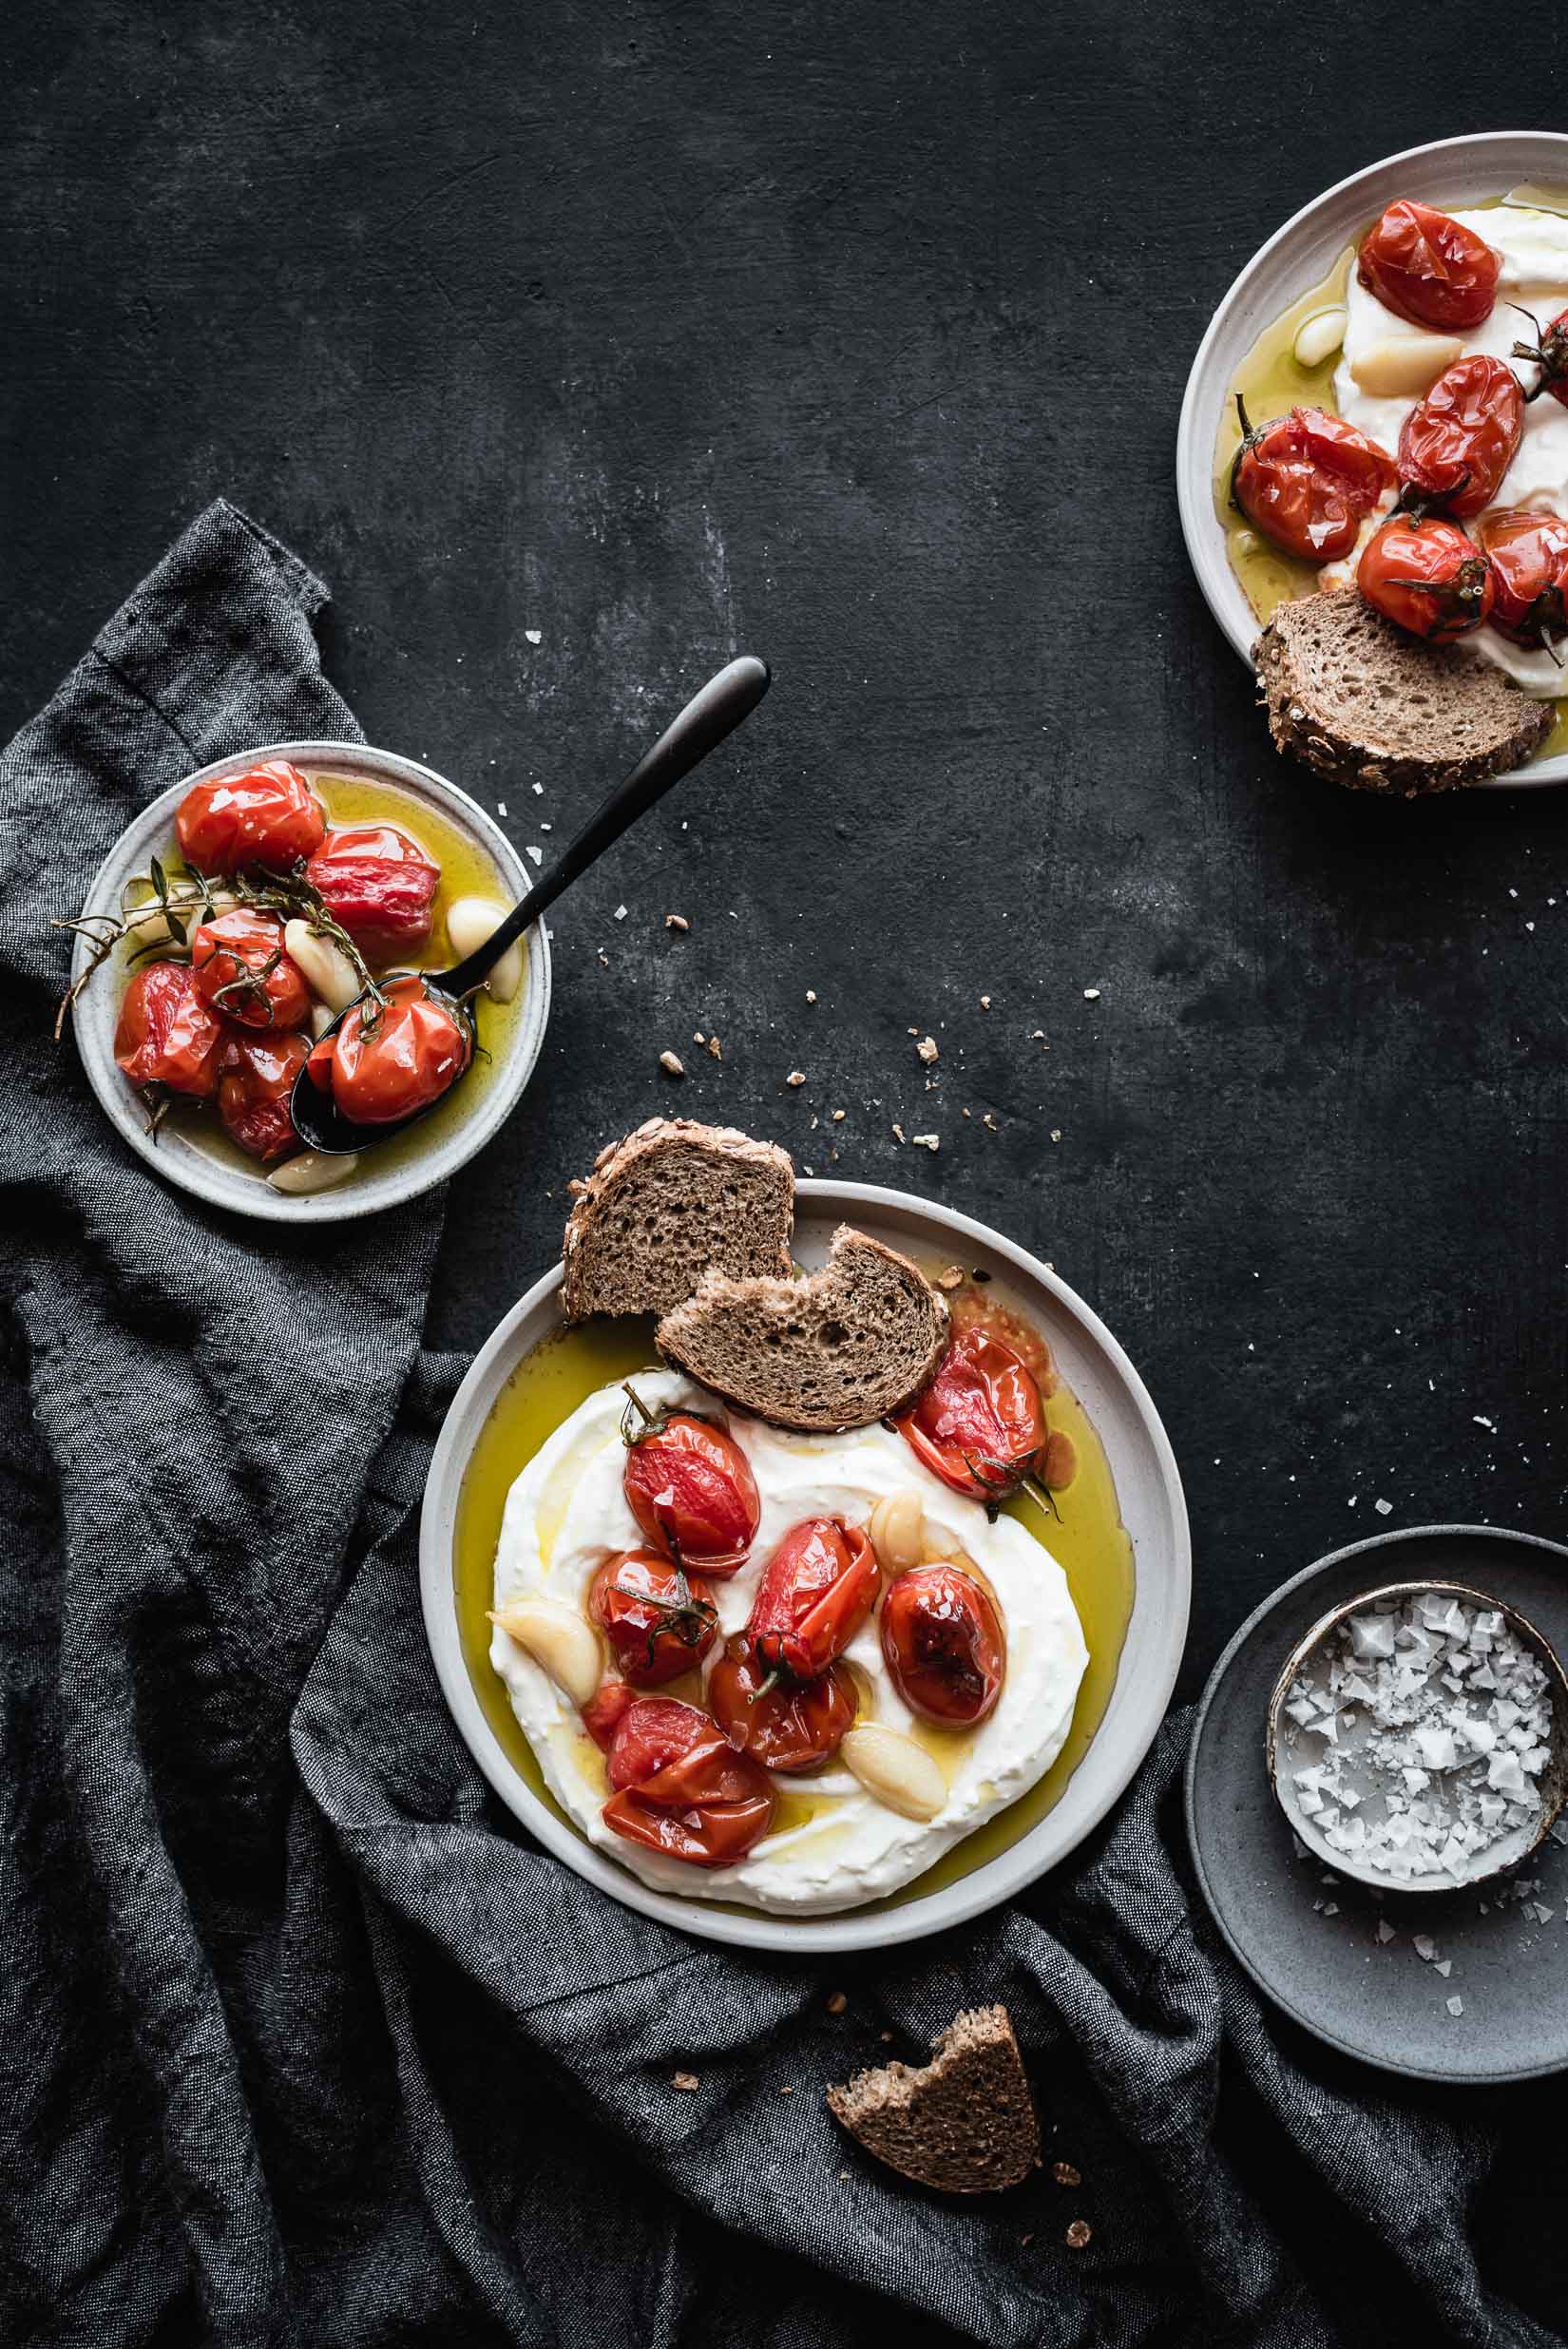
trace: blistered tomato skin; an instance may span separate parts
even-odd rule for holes
[[[919,1460],[954,1491],[995,1507],[1017,1492],[1035,1468],[1047,1437],[1044,1408],[1037,1382],[1018,1351],[983,1324],[973,1323],[956,1332],[936,1372],[910,1410],[893,1423]]]
[[[883,1656],[900,1695],[912,1710],[937,1722],[972,1728],[988,1717],[1000,1698],[1005,1669],[1005,1638],[989,1595],[974,1578],[953,1564],[941,1563],[913,1569],[893,1580],[883,1605],[880,1629]]]
[[[1470,520],[1492,503],[1519,449],[1523,426],[1523,398],[1513,372],[1499,359],[1478,353],[1454,363],[1409,411],[1401,431],[1398,459],[1401,480],[1425,506],[1438,504],[1451,520]]]
[[[409,835],[392,824],[373,824],[332,831],[310,859],[305,875],[332,914],[373,964],[413,953],[425,945],[431,931],[433,904],[440,882],[440,869]]]
[[[468,1065],[468,1037],[450,1012],[428,994],[424,982],[415,976],[396,981],[385,988],[386,1002],[378,1015],[373,1005],[354,1006],[335,1032],[321,1039],[309,1056],[310,1078],[324,1090],[329,1082],[336,1107],[347,1119],[364,1125],[392,1124],[410,1117],[440,1098]]]
[[[122,1000],[114,1041],[114,1055],[118,1067],[134,1084],[161,1083],[176,1094],[198,1099],[211,1099],[218,1085],[218,1055],[225,1030],[196,988],[189,966],[166,961],[144,967],[132,978]]]
[[[1354,546],[1362,519],[1398,481],[1393,461],[1380,445],[1340,418],[1322,410],[1298,408],[1252,430],[1238,398],[1244,438],[1232,468],[1232,496],[1235,505],[1263,535],[1295,558],[1320,564],[1342,559]]]
[[[846,1731],[854,1724],[859,1704],[853,1675],[843,1661],[834,1661],[823,1674],[801,1683],[769,1674],[754,1656],[744,1633],[732,1637],[708,1676],[707,1696],[715,1717],[731,1745],[771,1770],[783,1774],[808,1774],[821,1769],[836,1753]]]
[[[758,1524],[760,1509],[755,1481],[743,1451],[728,1433],[703,1418],[683,1411],[645,1413],[631,1385],[622,1429],[628,1447],[622,1483],[627,1502],[645,1539],[667,1556],[717,1579],[729,1577],[744,1563]]]
[[[593,1742],[607,1755],[625,1712],[636,1699],[636,1692],[624,1681],[609,1680],[602,1685],[588,1704],[582,1708],[581,1716],[584,1729]]]
[[[284,950],[282,923],[268,913],[239,906],[198,926],[191,941],[192,969],[197,989],[211,1009],[244,1027],[283,1033],[300,1026],[308,1020],[311,998],[303,975]]]
[[[624,1680],[635,1688],[655,1688],[697,1667],[711,1650],[716,1635],[717,1614],[710,1588],[699,1576],[687,1574],[660,1553],[641,1549],[614,1556],[598,1571],[590,1586],[586,1614],[603,1633]]]
[[[735,1751],[708,1714],[673,1699],[639,1698],[622,1713],[609,1750],[607,1772],[613,1792],[601,1816],[612,1831],[687,1864],[716,1868],[739,1861],[767,1834],[775,1802],[765,1771],[748,1756]]]
[[[176,821],[180,845],[186,863],[207,875],[229,875],[248,867],[281,872],[313,856],[325,835],[325,816],[302,772],[285,760],[268,762],[240,775],[210,780],[192,787],[181,804]]]
[[[309,1049],[305,1039],[297,1034],[228,1034],[220,1045],[217,1092],[219,1114],[224,1128],[239,1147],[266,1165],[276,1164],[302,1146],[292,1120],[289,1098]]]
[[[814,1678],[844,1652],[871,1613],[881,1583],[875,1552],[864,1531],[830,1518],[811,1518],[797,1524],[785,1534],[770,1559],[759,1583],[746,1634],[751,1652],[765,1671],[781,1671],[798,1681]]]
[[[1358,564],[1357,584],[1366,601],[1398,625],[1436,645],[1447,644],[1480,627],[1490,615],[1495,598],[1495,578],[1487,556],[1453,523],[1438,518],[1418,520],[1396,514],[1371,538]]]
[[[1387,308],[1409,323],[1444,333],[1466,332],[1483,323],[1493,309],[1501,262],[1499,254],[1471,230],[1441,211],[1406,199],[1390,204],[1364,240],[1358,261],[1359,281]]]
[[[1489,623],[1523,648],[1560,648],[1568,636],[1568,520],[1547,511],[1494,507],[1477,525],[1478,539],[1491,564],[1496,590]]]

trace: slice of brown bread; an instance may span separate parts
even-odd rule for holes
[[[564,1234],[563,1312],[573,1323],[594,1312],[616,1314],[660,1312],[691,1296],[710,1269],[734,1278],[788,1272],[794,1209],[794,1169],[786,1152],[736,1131],[683,1119],[654,1118],[601,1153],[589,1176],[571,1185],[576,1199]]]
[[[1373,610],[1352,585],[1279,605],[1252,650],[1275,747],[1348,788],[1410,795],[1463,787],[1523,765],[1540,746],[1554,724],[1555,704],[1529,697],[1504,672],[1463,651],[1429,647]]]
[[[947,2193],[997,2191],[1020,2184],[1040,2159],[1039,2127],[1026,2074],[1006,2008],[998,2004],[961,2013],[934,2042],[934,2061],[917,2070],[898,2061],[855,2074],[847,2086],[830,2086],[826,2100],[834,2116],[872,2155],[911,2180]]]
[[[747,1411],[792,1429],[825,1432],[874,1423],[909,1402],[933,1374],[947,1343],[947,1306],[912,1262],[848,1225],[835,1232],[828,1264],[810,1277],[735,1280],[709,1272],[694,1296],[664,1316],[656,1334],[660,1353],[703,1384]]]

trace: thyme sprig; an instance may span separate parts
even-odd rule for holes
[[[673,1598],[618,1580],[612,1587],[617,1594],[653,1611],[655,1618],[646,1631],[646,1666],[651,1670],[655,1665],[658,1639],[666,1634],[695,1652],[699,1651],[717,1621],[717,1608],[709,1601],[698,1598],[691,1591],[684,1570],[677,1563],[675,1567],[677,1593]]]

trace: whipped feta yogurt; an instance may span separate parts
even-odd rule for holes
[[[1533,389],[1539,370],[1510,355],[1515,341],[1535,342],[1531,321],[1513,303],[1532,313],[1543,329],[1568,303],[1568,217],[1502,204],[1494,208],[1456,212],[1450,216],[1483,239],[1502,258],[1493,311],[1482,324],[1460,336],[1464,355],[1482,352],[1513,366],[1526,394]],[[1338,412],[1393,454],[1415,399],[1374,395],[1360,389],[1352,371],[1359,356],[1376,343],[1432,332],[1403,319],[1362,284],[1352,263],[1346,296],[1348,325],[1332,385]],[[1494,504],[1568,515],[1568,408],[1548,394],[1526,405],[1520,445]],[[1518,646],[1488,625],[1461,640],[1454,648],[1500,666],[1535,697],[1558,697],[1565,691],[1565,671],[1546,649]],[[1344,565],[1328,566],[1322,582],[1329,587],[1352,577],[1360,552],[1392,501],[1390,496],[1364,525],[1361,542]]]
[[[603,1761],[572,1705],[521,1646],[496,1628],[488,1653],[552,1794],[588,1840],[657,1890],[803,1915],[848,1909],[893,1892],[1039,1782],[1064,1744],[1088,1655],[1063,1570],[1042,1543],[1005,1516],[989,1525],[982,1505],[950,1491],[920,1464],[901,1437],[879,1425],[832,1436],[798,1436],[725,1408],[710,1393],[675,1372],[650,1369],[633,1382],[645,1403],[699,1411],[723,1423],[746,1454],[757,1485],[761,1519],[746,1566],[712,1586],[720,1622],[709,1668],[728,1634],[745,1626],[765,1563],[789,1528],[815,1515],[864,1527],[882,1497],[910,1491],[923,1500],[927,1534],[950,1555],[966,1554],[990,1587],[1004,1617],[1008,1651],[1003,1691],[992,1716],[970,1731],[922,1723],[901,1701],[881,1655],[877,1612],[846,1651],[863,1691],[861,1717],[920,1738],[944,1769],[947,1802],[930,1823],[911,1822],[879,1804],[837,1760],[813,1776],[772,1776],[780,1803],[771,1833],[738,1863],[714,1871],[681,1864],[613,1833],[600,1816],[608,1792]],[[556,1431],[510,1487],[495,1560],[495,1606],[544,1596],[583,1611],[593,1576],[607,1556],[644,1541],[622,1491],[624,1390],[613,1384],[591,1395]]]

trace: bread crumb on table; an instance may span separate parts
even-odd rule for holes
[[[1077,2249],[1084,2248],[1091,2240],[1092,2230],[1087,2222],[1080,2219],[1071,2223],[1066,2229],[1064,2240],[1068,2246]]]
[[[717,1060],[722,1060],[722,1055],[719,1039],[716,1033],[708,1038],[707,1049],[711,1057]]]
[[[660,1067],[672,1078],[683,1078],[685,1074],[683,1063],[677,1054],[670,1050],[664,1050],[659,1057]]]
[[[667,913],[664,918],[666,929],[683,933],[689,931],[691,923],[685,918],[676,913]]]
[[[1068,2162],[1060,2160],[1052,2164],[1052,2177],[1059,2186],[1076,2187],[1081,2184],[1080,2173],[1077,2168]]]
[[[940,1056],[939,1048],[934,1039],[928,1033],[917,1042],[916,1048],[919,1059],[927,1066],[936,1062]]]
[[[786,1079],[786,1083],[789,1087],[796,1089],[804,1085],[806,1079],[804,1072],[797,1069],[789,1073]]]
[[[940,1137],[936,1133],[923,1135],[914,1135],[910,1138],[913,1145],[926,1148],[935,1154],[940,1148]]]
[[[697,2091],[699,2088],[700,2082],[698,2075],[686,2071],[679,2071],[673,2074],[673,2085],[676,2090],[685,2092]]]
[[[835,2016],[844,2014],[847,2010],[849,2002],[847,1994],[840,1990],[836,1990],[828,1996],[824,2003],[828,2014]]]

